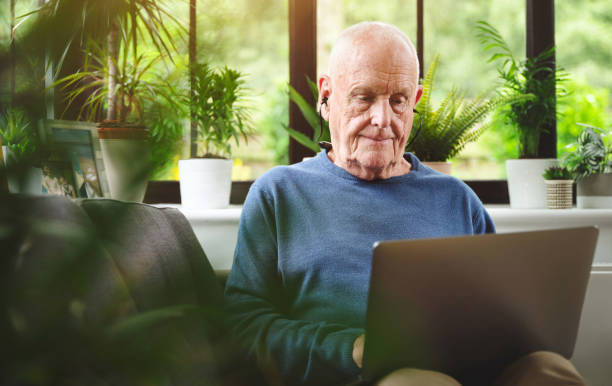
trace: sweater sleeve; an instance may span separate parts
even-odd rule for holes
[[[492,219],[478,198],[477,200],[478,204],[473,212],[472,217],[472,222],[474,234],[497,233]]]
[[[364,330],[323,322],[316,322],[290,319],[288,311],[292,300],[287,298],[278,264],[277,251],[277,234],[274,204],[257,183],[251,187],[243,208],[233,265],[226,287],[225,296],[233,337],[246,347],[250,355],[255,357],[265,367],[272,366],[279,370],[287,384],[336,384],[354,378],[360,372],[352,359],[353,342]]]

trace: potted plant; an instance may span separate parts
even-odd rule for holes
[[[564,94],[558,83],[564,79],[563,70],[552,70],[549,65],[554,58],[555,51],[553,47],[541,53],[534,58],[527,58],[521,61],[515,59],[508,45],[496,29],[484,21],[479,21],[477,25],[478,35],[486,51],[494,50],[488,62],[499,61],[498,72],[504,86],[504,93],[511,95],[522,95],[531,97],[510,103],[504,112],[508,122],[516,128],[518,136],[518,160],[506,160],[508,184],[511,208],[542,208],[546,207],[545,194],[545,186],[542,177],[545,168],[559,164],[556,159],[539,159],[538,149],[541,134],[554,124],[556,116],[556,96]]]
[[[575,175],[577,182],[577,208],[612,208],[612,144],[605,138],[610,136],[610,132],[606,133],[601,129],[590,125],[578,124],[585,128],[579,135],[575,144],[570,144],[566,148],[570,150],[563,158],[563,164]]]
[[[297,92],[291,85],[288,85],[289,91],[289,97],[292,102],[296,104],[303,115],[313,130],[312,139],[303,133],[296,130],[284,124],[282,126],[289,134],[293,138],[299,143],[317,153],[321,150],[320,141],[329,142],[330,138],[329,125],[327,121],[322,119],[319,115],[316,108],[307,102],[304,97]],[[318,89],[317,84],[308,78],[307,80],[311,90],[314,100],[318,100]]]
[[[210,209],[223,208],[228,207],[231,189],[232,162],[231,156],[233,140],[237,146],[241,138],[246,141],[252,125],[250,117],[244,84],[243,74],[227,67],[217,70],[213,69],[207,64],[194,64],[191,95],[184,95],[182,100],[191,107],[191,115],[197,124],[197,140],[199,157],[178,161],[182,206],[187,209]]]
[[[553,166],[548,168],[547,168],[543,174],[546,184],[546,191],[547,209],[568,209],[572,207],[573,191],[573,175],[566,167],[558,166]]]
[[[164,24],[169,21],[179,26],[178,33],[182,32],[180,25],[165,8],[163,1],[133,0],[122,0],[112,3],[105,2],[83,2],[79,14],[81,25],[77,34],[81,39],[73,39],[84,45],[84,64],[82,70],[58,79],[53,86],[61,86],[66,93],[67,108],[77,101],[82,104],[78,117],[98,122],[98,131],[112,198],[129,201],[142,201],[147,186],[150,162],[149,157],[149,131],[142,125],[145,101],[170,95],[169,86],[151,73],[155,63],[176,51],[173,42],[177,39]],[[59,0],[50,0],[39,11],[51,14],[66,11],[61,7],[70,7]],[[158,51],[148,56],[138,50],[139,42],[145,39],[153,45]],[[105,44],[98,44],[100,37],[107,39]],[[99,120],[105,109],[105,119]]]
[[[526,99],[521,95],[499,95],[488,99],[484,93],[471,100],[467,99],[462,91],[453,87],[437,108],[433,108],[431,98],[439,56],[436,55],[423,81],[423,94],[416,108],[421,120],[419,127],[412,129],[412,135],[406,146],[406,150],[413,153],[428,166],[443,173],[450,174],[451,166],[449,160],[459,153],[467,144],[476,140],[490,125],[484,121],[488,114],[500,105]]]
[[[8,182],[8,186],[9,192],[14,193],[42,194],[42,170],[37,161],[37,139],[36,131],[24,111],[10,107],[0,113],[0,141],[2,145],[2,152],[4,163],[4,167]]]

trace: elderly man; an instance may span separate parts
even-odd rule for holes
[[[235,335],[261,363],[274,366],[286,384],[326,385],[347,383],[358,379],[363,355],[364,327],[373,242],[381,240],[467,235],[494,232],[494,225],[476,195],[461,181],[426,168],[414,155],[403,152],[414,120],[413,109],[422,94],[422,86],[418,86],[418,60],[412,43],[401,31],[390,25],[379,23],[361,23],[346,29],[332,50],[328,74],[319,78],[319,100],[322,116],[329,121],[332,147],[310,160],[291,166],[273,168],[254,183],[244,204],[234,262],[226,287],[226,299]],[[400,369],[382,380],[380,384],[456,385],[457,381],[443,374],[418,369]],[[519,379],[527,365],[521,365],[509,375]],[[548,362],[549,355],[555,356],[549,353],[537,357],[535,361]]]

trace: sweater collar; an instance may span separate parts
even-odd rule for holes
[[[337,176],[342,178],[365,183],[395,183],[415,178],[419,176],[423,170],[420,160],[413,154],[409,152],[404,153],[404,157],[412,166],[410,172],[401,176],[397,176],[382,180],[367,181],[354,176],[344,169],[334,164],[329,158],[327,154],[327,150],[324,149],[319,152],[315,158],[316,162],[327,171]]]

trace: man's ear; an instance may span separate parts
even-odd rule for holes
[[[423,93],[423,85],[418,85],[415,99],[414,106],[418,103]]]
[[[329,119],[329,101],[331,94],[331,78],[327,75],[324,74],[319,77],[318,82],[319,95],[318,96],[317,106],[320,110],[321,115],[327,122]]]

